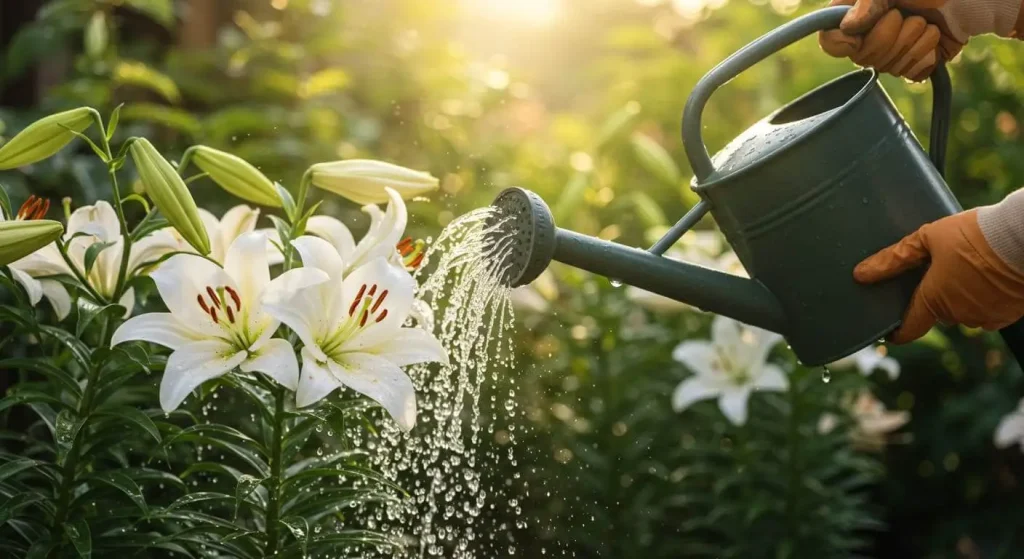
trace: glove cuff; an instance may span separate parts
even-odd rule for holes
[[[978,210],[978,224],[986,240],[995,253],[1012,268],[1024,274],[1024,188],[1012,194],[999,203],[994,205],[983,207]]]
[[[994,33],[1004,37],[1013,36],[1022,5],[1020,0],[954,0],[947,3],[938,10],[943,14],[952,36],[962,43],[966,43],[970,37],[989,33]]]

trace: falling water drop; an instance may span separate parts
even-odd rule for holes
[[[822,368],[822,381],[827,384],[831,381],[831,372],[828,368],[827,366]]]
[[[615,279],[609,279],[610,283],[613,287],[618,288],[622,286],[623,284],[624,283],[619,280]]]

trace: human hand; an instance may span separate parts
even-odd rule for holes
[[[853,271],[857,282],[874,283],[888,279],[907,271],[927,264],[928,268],[913,296],[900,327],[889,336],[890,341],[897,344],[910,342],[924,335],[938,322],[995,330],[1008,326],[1024,316],[1024,273],[1013,268],[993,251],[978,224],[978,210],[969,210],[925,225],[895,244],[880,251],[861,262]]]

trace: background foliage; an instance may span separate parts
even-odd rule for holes
[[[147,134],[175,153],[197,142],[232,151],[257,165],[271,178],[291,185],[313,161],[369,156],[428,170],[443,180],[440,193],[409,205],[413,231],[427,237],[467,210],[487,204],[504,186],[524,185],[548,199],[560,225],[632,245],[645,245],[695,201],[687,187],[690,174],[678,136],[679,116],[688,91],[707,70],[748,41],[814,6],[800,1],[534,0],[514,16],[483,0],[238,0],[214,3],[161,0],[52,0],[5,41],[4,100],[18,84],[35,83],[35,98],[5,107],[0,116],[10,133],[51,110],[89,104],[106,114],[122,102],[120,135]],[[765,556],[1014,557],[1024,550],[1018,518],[1020,451],[994,449],[991,436],[999,419],[1015,407],[1024,387],[1024,375],[989,334],[951,328],[905,348],[890,348],[904,369],[898,380],[862,379],[843,371],[827,386],[816,372],[794,367],[792,394],[755,396],[751,421],[745,428],[732,428],[710,402],[677,415],[670,407],[670,391],[687,373],[669,355],[679,340],[707,335],[707,316],[641,311],[605,280],[555,266],[553,288],[535,293],[543,303],[519,312],[519,366],[494,388],[500,396],[513,384],[527,433],[515,439],[525,455],[518,467],[530,488],[515,519],[527,522],[520,555],[572,553],[585,557]],[[1024,149],[1020,140],[1024,71],[1019,43],[977,38],[951,67],[956,91],[948,173],[950,184],[966,207],[992,203],[1024,182]],[[850,63],[827,58],[807,39],[739,77],[714,96],[706,114],[708,147],[717,148],[771,109],[850,69]],[[910,411],[913,420],[882,454],[855,450],[846,436],[849,424],[825,437],[815,431],[822,412],[840,412],[840,396],[868,382],[889,408]],[[16,204],[32,193],[86,203],[104,195],[103,171],[81,147],[31,168],[0,175]],[[883,78],[883,83],[920,138],[928,134],[929,87]],[[191,186],[199,204],[219,213],[234,204],[209,182]],[[360,230],[365,220],[355,207],[327,199],[324,212],[344,217]],[[771,483],[799,473],[796,484]],[[509,444],[498,430],[491,445]]]

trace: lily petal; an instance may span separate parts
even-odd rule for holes
[[[231,244],[224,261],[224,269],[235,282],[239,288],[239,293],[244,308],[250,312],[250,324],[261,320],[258,303],[265,289],[270,282],[270,275],[266,252],[266,239],[261,233],[253,232],[247,232],[237,237]]]
[[[120,222],[113,207],[107,201],[100,201],[93,205],[81,206],[72,213],[68,220],[66,229],[65,238],[69,239],[77,234],[82,233],[94,236],[102,242],[111,242],[120,236]]]
[[[58,319],[62,320],[67,317],[71,309],[71,299],[69,294],[63,284],[58,281],[50,279],[39,280],[42,288],[43,295],[48,299],[56,314]]]
[[[163,410],[168,413],[176,409],[189,394],[202,383],[225,374],[243,362],[247,355],[245,351],[235,351],[231,345],[221,340],[204,340],[184,345],[169,356],[160,387],[160,403]]]
[[[173,350],[177,350],[202,339],[202,335],[192,330],[180,322],[170,313],[155,312],[140,315],[130,319],[123,323],[114,333],[111,340],[111,347],[129,341],[144,341],[158,344]]]
[[[341,363],[333,360],[328,362],[328,366],[335,379],[379,403],[392,417],[401,429],[408,431],[414,427],[417,413],[415,391],[412,381],[400,368],[384,358],[364,353],[344,353]]]
[[[1024,441],[1024,415],[1017,413],[1012,413],[1001,420],[995,433],[994,440],[996,446],[1002,448],[1007,447],[1015,443]]]
[[[761,368],[761,372],[754,382],[754,387],[759,390],[766,391],[785,391],[788,387],[788,379],[785,373],[779,366],[772,364],[766,364]]]
[[[225,248],[230,247],[237,238],[244,234],[254,231],[258,218],[260,214],[260,210],[241,203],[227,211],[222,217],[219,222],[219,234]]]
[[[327,396],[342,385],[331,373],[326,366],[320,364],[314,356],[309,352],[308,347],[302,349],[302,369],[296,393],[296,406],[300,408],[314,404]]]
[[[237,290],[237,286],[232,278],[221,268],[200,256],[188,254],[178,254],[171,257],[150,274],[166,306],[182,323],[187,324],[192,328],[212,336],[217,335],[221,330],[201,307],[198,298],[208,298],[207,288],[216,289],[221,286],[227,286]]]
[[[333,279],[338,280],[343,277],[344,265],[338,250],[325,240],[315,236],[303,235],[291,242],[299,253],[304,267],[316,268],[325,272]]]
[[[408,216],[405,204],[401,197],[395,190],[388,187],[386,190],[390,200],[387,209],[381,218],[377,206],[365,206],[362,211],[369,213],[372,219],[371,228],[356,247],[349,264],[350,268],[354,268],[379,257],[390,259],[395,252],[395,248],[404,233],[407,224]]]
[[[34,306],[39,303],[43,295],[43,289],[40,280],[35,279],[27,273],[17,268],[10,267],[13,278],[18,283],[24,288],[29,299],[30,304]]]
[[[740,426],[745,424],[748,415],[747,410],[748,402],[750,391],[748,387],[742,387],[737,389],[727,390],[722,393],[719,398],[719,407],[723,414],[735,425]]]
[[[125,312],[122,316],[122,318],[127,318],[131,315],[134,308],[135,299],[134,294],[134,288],[128,288],[119,300],[118,304],[125,308]]]
[[[674,360],[686,366],[696,374],[708,378],[713,378],[718,375],[712,367],[712,363],[717,359],[717,352],[714,344],[706,341],[690,340],[679,344],[673,351],[672,355]]]
[[[170,231],[163,229],[154,232],[137,241],[133,242],[129,258],[129,272],[134,271],[144,264],[154,262],[166,254],[180,250],[180,244]],[[117,259],[117,266],[113,266],[115,274],[114,278],[116,282],[116,273],[119,266],[120,254],[118,250]]]
[[[286,325],[296,333],[307,348],[316,348],[316,338],[320,334],[334,325],[326,323],[320,318],[324,313],[323,303],[318,295],[327,289],[310,289],[319,286],[330,287],[324,284],[331,279],[325,272],[316,268],[307,268],[303,267],[287,271],[270,282],[264,292],[261,303],[265,312]],[[317,347],[317,356],[321,361],[326,359]]]
[[[706,379],[699,376],[693,376],[685,380],[678,385],[674,391],[672,397],[672,407],[675,411],[680,412],[686,409],[695,402],[715,397],[720,393],[720,388],[709,383]]]
[[[342,257],[343,261],[351,258],[355,249],[355,242],[352,234],[348,228],[339,220],[330,216],[317,215],[310,218],[307,222],[306,231],[323,238],[333,245]]]
[[[375,297],[384,299],[378,307],[376,301],[373,305],[376,318],[348,342],[345,347],[349,350],[357,350],[375,346],[396,334],[409,315],[414,298],[416,283],[409,273],[389,264],[384,258],[378,257],[354,270],[345,279],[342,285],[342,310],[347,316],[347,310],[361,293],[364,300],[376,285]]]
[[[365,351],[384,358],[399,367],[413,364],[427,362],[439,362],[447,366],[449,361],[447,352],[438,340],[428,331],[418,328],[401,328],[397,335]]]
[[[299,382],[299,368],[292,345],[286,340],[279,338],[270,340],[240,365],[240,369],[245,372],[262,372],[289,390],[296,390]]]

